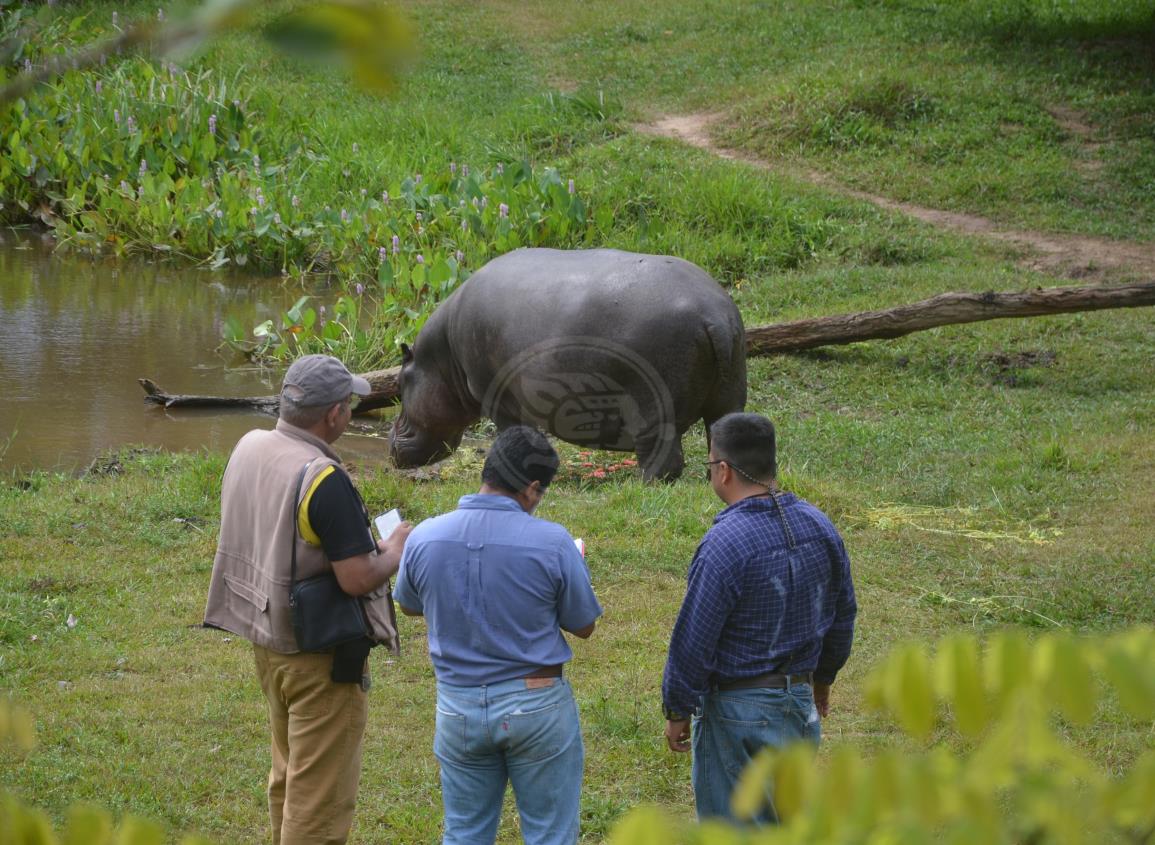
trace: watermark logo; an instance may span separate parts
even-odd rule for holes
[[[663,466],[678,441],[672,395],[652,364],[627,346],[603,337],[572,336],[547,340],[522,351],[499,370],[482,400],[482,413],[502,426],[523,424],[541,428],[570,443],[589,448],[623,451],[646,450],[645,463],[650,466]]]

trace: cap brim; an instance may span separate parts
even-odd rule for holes
[[[352,379],[351,392],[359,396],[368,396],[373,392],[370,383],[365,379],[356,375],[352,375]]]

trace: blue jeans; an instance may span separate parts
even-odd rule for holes
[[[710,692],[703,697],[701,713],[692,720],[692,781],[698,818],[719,817],[733,820],[730,804],[731,795],[742,771],[754,755],[765,746],[782,747],[799,740],[809,741],[817,745],[821,738],[821,726],[810,684],[795,684],[789,690],[762,688]],[[755,825],[774,824],[778,822],[769,783],[766,792],[766,810],[754,820]]]
[[[438,683],[434,752],[439,761],[445,818],[444,845],[479,845],[495,841],[507,781],[512,783],[525,845],[572,845],[577,842],[584,751],[577,709],[569,683],[561,677],[533,683],[550,685],[529,689],[524,678],[485,686],[467,687]]]

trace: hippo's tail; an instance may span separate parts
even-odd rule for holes
[[[707,322],[706,331],[713,351],[717,376],[713,387],[703,407],[703,419],[708,428],[713,421],[728,413],[744,410],[747,396],[746,340],[744,327],[736,307],[732,307],[729,320],[725,323]]]

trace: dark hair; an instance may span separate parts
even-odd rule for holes
[[[536,480],[543,489],[548,487],[557,472],[560,462],[556,452],[546,436],[536,429],[528,426],[518,425],[501,431],[490,448],[485,460],[481,474],[482,483],[510,493],[518,493]]]
[[[717,420],[710,428],[711,445],[716,457],[726,461],[750,481],[764,485],[777,477],[775,429],[771,421],[762,415],[751,413],[730,413]]]

